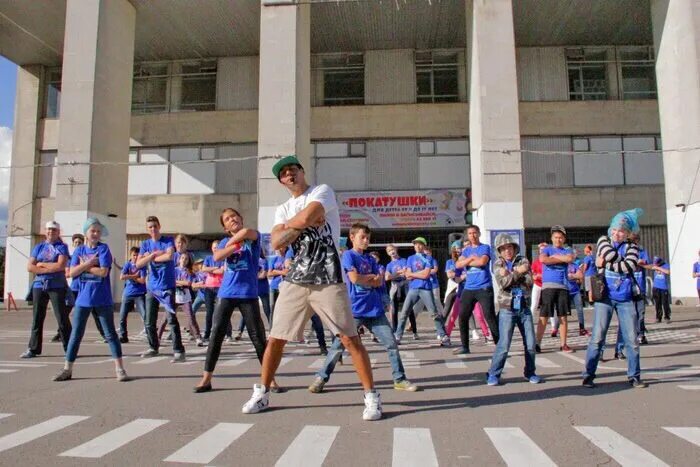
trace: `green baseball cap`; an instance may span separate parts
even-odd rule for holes
[[[303,170],[303,167],[295,155],[289,155],[279,160],[274,164],[272,168],[272,172],[275,177],[279,179],[279,173],[281,172],[282,168],[288,165],[296,165]]]
[[[411,241],[413,242],[411,243],[422,243],[422,244],[427,246],[427,242],[425,238],[423,237],[417,237]]]

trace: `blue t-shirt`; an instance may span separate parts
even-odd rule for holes
[[[464,287],[467,290],[477,290],[492,287],[492,281],[490,269],[491,257],[491,249],[489,245],[484,244],[480,244],[477,246],[468,246],[463,249],[461,256],[466,258],[471,257],[481,257],[485,255],[489,257],[489,261],[483,267],[469,266],[467,270],[467,275]]]
[[[568,265],[567,272],[567,280],[568,284],[569,295],[573,296],[580,293],[580,285],[578,281],[573,279],[568,279],[568,274],[573,274],[578,273],[579,267],[572,263]]]
[[[128,297],[144,295],[146,294],[146,285],[138,282],[132,279],[128,279],[125,284],[124,291],[124,296]],[[134,263],[127,261],[124,265],[122,269],[121,273],[131,275],[135,274],[137,270]],[[139,275],[142,279],[146,277],[146,272],[144,267],[139,270]]]
[[[438,278],[437,273],[431,273],[430,279],[431,283],[431,287],[434,289],[439,287],[439,282]],[[432,268],[438,267],[438,263],[436,258],[432,256],[427,257],[432,259]]]
[[[263,277],[265,278],[258,279],[258,296],[262,296],[269,295],[270,286],[267,277]],[[268,272],[268,264],[266,258],[259,258],[258,273],[262,271]]]
[[[564,288],[568,288],[567,270],[568,266],[566,263],[548,264],[543,264],[543,268],[542,279],[543,287],[545,287],[549,284],[553,284],[560,285]],[[549,245],[543,249],[543,253],[550,257],[556,255],[567,255],[572,253],[571,248],[559,248]]]
[[[455,275],[455,278],[463,276],[464,272],[464,268],[457,268],[456,263],[453,259],[448,259],[445,264],[445,271],[453,271]],[[464,281],[458,283],[458,287],[457,292],[460,296],[464,288]]]
[[[113,305],[109,271],[105,277],[100,277],[86,271],[76,278],[80,282],[78,294],[75,301],[75,306],[86,307],[100,307]],[[71,260],[71,267],[75,267],[87,261],[96,256],[99,262],[98,267],[111,269],[112,261],[112,256],[108,245],[98,242],[94,249],[84,244],[80,246],[75,250]]]
[[[646,282],[645,278],[646,274],[646,270],[639,265],[637,269],[634,273],[635,280],[636,280],[642,294],[646,294]],[[651,263],[647,252],[639,245],[639,259],[640,261],[644,260],[647,264]]]
[[[204,284],[207,278],[207,273],[202,271],[195,273],[193,276],[192,282],[196,282],[199,283]],[[205,297],[204,287],[202,287],[197,289],[197,296],[202,298],[203,300]]]
[[[285,258],[279,255],[277,255],[271,259],[270,270],[281,271],[285,269]],[[285,276],[279,275],[272,277],[270,281],[270,286],[271,290],[279,290],[280,284]]]
[[[153,261],[149,262],[148,267],[147,290],[152,291],[161,291],[175,289],[175,262],[172,260],[164,262],[157,262]],[[161,236],[157,241],[150,238],[142,242],[140,247],[139,256],[147,255],[154,251],[161,251],[165,252],[170,248],[175,249],[173,237]]]
[[[382,315],[384,311],[380,289],[362,286],[358,284],[354,284],[348,279],[347,285],[353,316],[359,318],[373,318]],[[374,274],[379,274],[379,268],[374,258],[367,254],[362,254],[354,250],[348,250],[343,253],[341,260],[342,269],[346,272],[354,271],[361,275]]]
[[[633,282],[629,274],[615,272],[605,269],[605,275],[606,283],[609,293],[609,298],[617,301],[624,302],[632,300],[632,288]],[[621,247],[619,243],[613,243],[613,247],[618,249],[618,255],[625,256],[627,249],[627,243],[623,244]]]
[[[173,260],[176,267],[178,267],[179,263],[180,256],[184,255],[176,251],[173,254]],[[187,252],[183,254],[185,254],[189,256],[191,261],[192,265],[194,261],[194,257],[191,252]]]
[[[381,288],[380,286],[380,291],[382,294],[386,294],[387,292],[385,277],[385,273],[386,271],[384,266],[378,263],[377,263],[379,274],[381,275],[382,283]]]
[[[583,263],[586,267],[585,273],[585,277],[595,276],[596,272],[595,259],[593,255],[592,254],[584,257]]]
[[[654,272],[653,287],[662,290],[668,290],[669,286],[668,285],[668,275],[656,270]],[[663,263],[660,267],[668,270],[670,267],[668,263]]]
[[[219,289],[217,296],[221,298],[258,299],[258,261],[261,249],[259,238],[253,241],[247,240],[240,245],[240,249],[233,253],[224,260],[224,274],[221,287]],[[225,237],[218,245],[217,249],[224,249],[231,237]]]
[[[405,258],[399,258],[388,263],[386,267],[386,271],[392,275],[396,274],[398,269],[402,269],[406,268],[407,263]],[[399,283],[403,283],[405,280],[405,276],[401,275],[396,278],[391,280],[391,282]]]
[[[175,268],[176,280],[177,281],[186,281],[191,283],[193,278],[193,276],[188,269],[179,266]]]
[[[700,261],[695,263],[694,262],[693,271],[695,273],[700,273]],[[697,277],[696,282],[696,288],[700,290],[700,277]]]
[[[60,256],[65,256],[68,262],[70,260],[70,256],[67,245],[59,239],[53,243],[49,243],[45,241],[34,246],[30,256],[38,262],[45,263],[54,263],[58,262]],[[67,287],[67,281],[65,275],[65,271],[62,270],[54,273],[42,274],[36,274],[33,284],[33,288],[60,289]]]
[[[426,269],[432,269],[432,258],[424,254],[416,253],[408,258],[406,261],[407,266],[411,272],[420,272]],[[432,284],[429,276],[427,279],[411,279],[409,285],[409,289],[423,289],[432,290]]]

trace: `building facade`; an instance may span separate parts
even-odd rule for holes
[[[31,280],[24,264],[47,219],[57,219],[66,237],[77,231],[87,214],[99,216],[110,228],[114,258],[125,258],[126,247],[144,238],[146,215],[159,215],[165,232],[189,234],[199,249],[222,234],[217,215],[224,206],[239,208],[248,224],[269,233],[275,206],[288,196],[269,172],[275,156],[294,153],[302,159],[308,177],[337,189],[344,225],[359,219],[376,226],[376,242],[408,242],[418,231],[429,236],[444,258],[448,235],[471,221],[481,226],[486,240],[497,230],[519,231],[527,249],[547,238],[549,225],[565,224],[575,245],[595,241],[619,209],[644,208],[642,239],[652,253],[670,259],[673,297],[696,299],[691,272],[698,251],[700,142],[700,0],[518,0],[300,1],[38,0],[30,3],[0,1],[0,53],[19,65],[11,178],[5,291],[22,298]]]

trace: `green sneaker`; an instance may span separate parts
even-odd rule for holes
[[[394,389],[402,391],[415,392],[419,390],[418,386],[412,383],[409,380],[405,379],[397,382],[394,382]]]
[[[325,385],[325,381],[321,378],[320,377],[316,377],[314,381],[312,383],[308,388],[308,390],[312,393],[322,393]]]

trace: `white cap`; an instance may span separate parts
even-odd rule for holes
[[[57,222],[52,220],[53,221],[48,221],[45,225],[45,229],[55,229],[60,230],[60,226]]]

